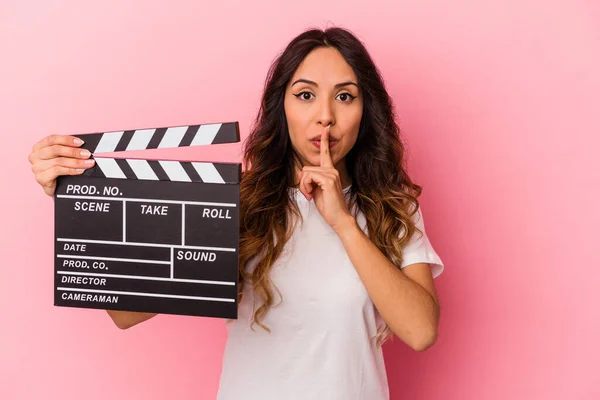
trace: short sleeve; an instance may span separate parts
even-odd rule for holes
[[[430,264],[433,278],[437,278],[444,270],[444,265],[441,259],[433,247],[426,233],[422,211],[421,212],[420,206],[417,211],[413,216],[413,221],[422,233],[415,231],[413,235],[403,249],[403,260],[401,268],[417,263],[426,263]]]

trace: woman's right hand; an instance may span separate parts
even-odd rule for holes
[[[33,147],[29,158],[36,181],[42,186],[47,195],[53,196],[56,188],[56,178],[61,175],[80,175],[87,169],[93,167],[95,162],[93,159],[89,159],[91,153],[87,150],[78,148],[84,143],[80,139],[74,136],[62,135],[50,135],[37,142]]]

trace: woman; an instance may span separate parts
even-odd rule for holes
[[[381,342],[394,334],[416,351],[423,351],[436,342],[439,306],[433,280],[443,271],[444,266],[426,236],[418,199],[423,188],[412,182],[404,168],[404,150],[394,118],[393,106],[377,69],[361,42],[345,29],[332,28],[325,31],[309,30],[295,38],[275,61],[268,74],[260,111],[244,147],[244,172],[241,183],[239,319],[228,321],[229,336],[225,351],[218,399],[225,400],[250,399],[389,399]],[[35,144],[30,158],[36,178],[48,195],[53,195],[58,174],[79,174],[94,164],[87,153],[80,154],[74,137],[52,135]],[[118,327],[128,328],[150,318],[156,314],[107,311]]]

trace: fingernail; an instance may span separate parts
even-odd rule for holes
[[[81,156],[85,157],[89,157],[91,153],[87,150],[82,150],[80,153]]]
[[[84,164],[87,165],[91,165],[96,161],[92,159],[86,159],[88,160],[84,160]]]
[[[84,141],[78,138],[74,138],[74,143],[77,145],[83,144],[84,142]]]
[[[84,169],[77,169],[75,170],[79,173],[81,173],[86,170]]]

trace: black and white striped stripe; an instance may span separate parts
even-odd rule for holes
[[[106,153],[126,151],[194,146],[235,143],[240,141],[238,122],[229,123],[220,123],[147,129],[130,130],[78,135],[85,142],[82,147],[93,153]]]
[[[96,166],[86,171],[83,175],[106,178],[143,180],[211,183],[222,184],[236,184],[240,183],[241,164],[235,163],[187,162],[164,160],[101,158],[95,158]]]

